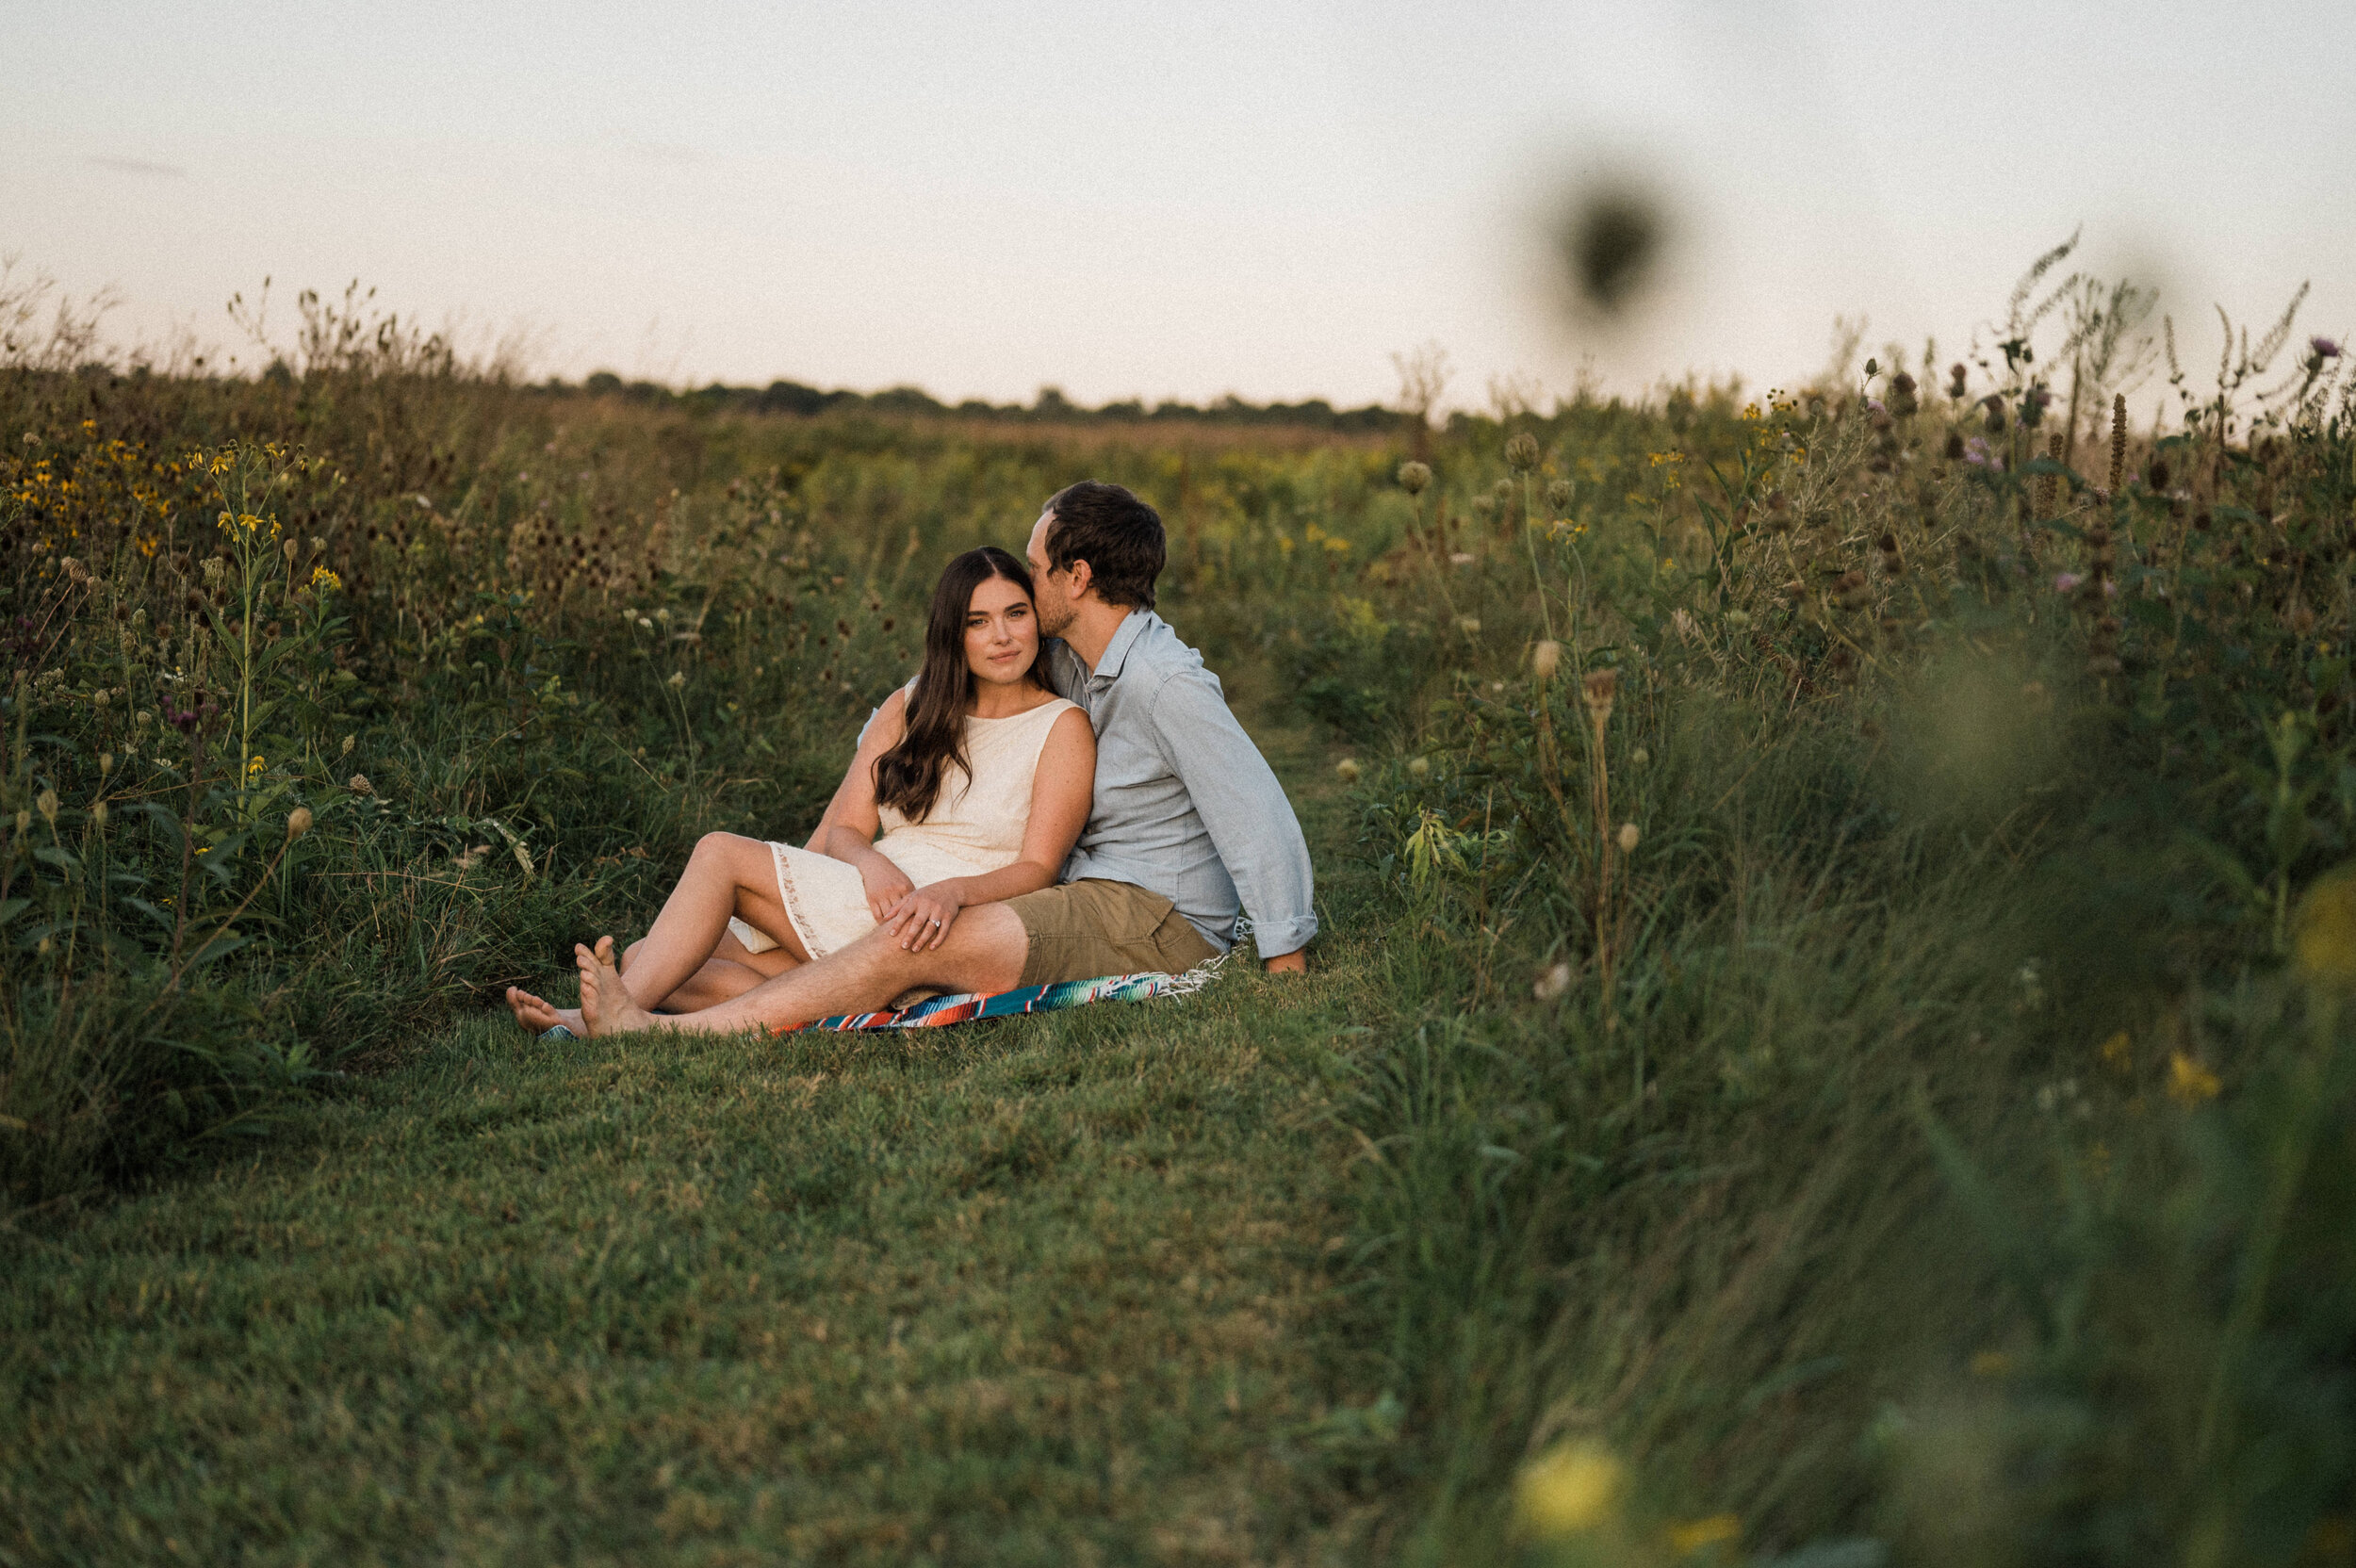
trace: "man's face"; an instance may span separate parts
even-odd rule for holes
[[[1054,514],[1044,512],[1036,523],[1025,550],[1034,577],[1039,630],[1044,636],[1060,636],[1076,617],[1070,574],[1052,571],[1046,546]]]

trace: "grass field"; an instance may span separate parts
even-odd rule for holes
[[[461,368],[439,343],[313,302],[305,356],[248,382],[30,361],[0,367],[0,1561],[1333,1561],[1868,1568],[1884,1563],[2315,1566],[2356,1560],[2356,398],[2336,342],[2245,334],[2209,392],[2171,365],[2160,420],[2132,424],[2113,384],[2138,297],[2061,270],[2057,251],[2025,280],[1998,343],[1946,365],[1890,347],[1786,396],[1695,387],[1388,434],[1366,419],[1003,409],[986,420],[864,404],[781,413],[752,396],[519,385]],[[1325,925],[1304,982],[1235,970],[1196,1000],[1063,1013],[902,1040],[526,1043],[493,1010],[505,983],[546,983],[581,935],[639,930],[699,833],[806,831],[872,702],[904,677],[935,564],[977,542],[1020,543],[1045,495],[1083,474],[1132,484],[1170,525],[1162,605],[1268,748],[1310,830]]]
[[[504,1019],[470,1021],[315,1106],[263,1151],[16,1247],[1,1308],[19,1407],[0,1446],[1,1550],[14,1561],[820,1560],[1020,1562],[1360,1560],[1396,1522],[1371,1485],[1388,1467],[1398,1425],[1351,1295],[1343,1173],[1354,1149],[1335,1116],[1368,967],[1364,878],[1343,874],[1324,895],[1342,930],[1315,979],[1288,984],[1235,971],[1204,996],[910,1036],[526,1043]],[[1270,736],[1329,861],[1341,840],[1329,767],[1296,734]]]

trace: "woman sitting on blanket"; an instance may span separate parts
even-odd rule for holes
[[[1008,552],[984,546],[953,559],[937,583],[928,615],[924,662],[916,679],[890,695],[861,735],[856,755],[808,848],[716,832],[703,837],[648,935],[626,950],[620,972],[634,1003],[647,1010],[694,1011],[728,1000],[795,965],[830,953],[882,925],[912,952],[939,945],[964,906],[1006,899],[1053,886],[1091,809],[1096,741],[1084,711],[1046,690],[1029,570]],[[580,1014],[512,987],[506,997],[517,1021],[536,1033],[559,1024],[586,1037]]]

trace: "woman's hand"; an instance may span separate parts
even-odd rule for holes
[[[954,880],[943,880],[912,890],[901,898],[883,921],[884,929],[908,952],[927,952],[940,947],[963,905],[962,890]]]
[[[892,862],[879,854],[869,853],[859,864],[868,906],[873,916],[880,923],[888,922],[892,912],[915,888],[911,879]]]

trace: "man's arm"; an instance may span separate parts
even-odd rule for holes
[[[1164,759],[1186,788],[1253,923],[1255,940],[1268,971],[1305,971],[1305,947],[1318,929],[1313,905],[1313,874],[1305,840],[1290,804],[1268,764],[1226,705],[1213,678],[1206,673],[1172,676],[1154,696],[1152,728]]]

